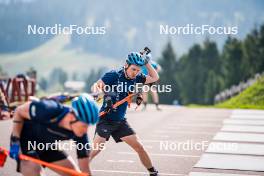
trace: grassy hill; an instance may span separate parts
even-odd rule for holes
[[[51,40],[40,46],[30,51],[18,54],[0,54],[0,64],[6,72],[7,71],[11,76],[19,73],[23,73],[31,67],[34,67],[38,72],[38,76],[47,76],[52,69],[56,67],[61,67],[69,73],[76,72],[83,74],[87,74],[91,69],[95,69],[101,67],[107,67],[112,68],[121,65],[122,63],[117,61],[112,58],[103,57],[99,55],[93,54],[88,54],[78,50],[79,49],[65,49],[70,41],[70,36],[65,35],[61,35],[55,37]]]
[[[238,95],[222,103],[216,105],[216,107],[227,108],[240,108],[259,109],[264,109],[264,77],[261,77],[257,82],[242,92]]]

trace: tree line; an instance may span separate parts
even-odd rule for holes
[[[253,77],[256,73],[260,73],[264,71],[264,24],[255,28],[243,39],[238,39],[233,36],[228,36],[221,50],[218,49],[216,42],[208,38],[206,38],[202,44],[195,44],[184,54],[178,58],[170,41],[167,43],[158,61],[162,68],[160,75],[160,84],[172,85],[172,92],[168,93],[160,93],[160,103],[172,104],[175,99],[181,104],[213,104],[215,95],[223,90],[239,83]],[[91,71],[90,74],[85,75],[78,78],[78,73],[73,74],[71,79],[66,71],[61,68],[56,68],[50,72],[49,78],[40,78],[38,82],[42,90],[50,92],[54,91],[63,90],[63,85],[66,80],[84,80],[86,84],[84,91],[90,91],[91,84],[101,77],[106,70],[106,68]],[[0,67],[0,75],[7,75],[4,68]]]
[[[158,58],[158,62],[163,69],[160,75],[160,84],[168,84],[172,85],[173,91],[169,93],[160,93],[160,99],[161,103],[172,104],[175,99],[182,104],[214,104],[214,96],[221,91],[248,79],[252,77],[256,74],[264,71],[264,24],[253,29],[244,39],[240,40],[233,36],[228,36],[224,44],[223,48],[219,50],[216,43],[208,38],[206,38],[202,44],[194,44],[185,54],[178,58],[172,46],[171,42],[168,42],[164,49],[160,58]]]

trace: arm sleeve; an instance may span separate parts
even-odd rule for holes
[[[78,159],[88,157],[91,149],[90,146],[87,134],[86,134],[81,137],[75,137],[74,139],[76,142],[76,147],[77,157]]]
[[[113,70],[114,71],[112,71],[105,73],[101,79],[104,83],[106,85],[113,85],[118,78],[118,76],[117,72]]]
[[[56,118],[60,118],[67,114],[69,112],[69,108],[68,108],[53,100],[42,100],[40,101],[32,101],[30,105],[29,110],[30,117],[32,121],[45,122],[43,123],[47,122],[47,123],[51,121],[52,119]]]
[[[143,83],[143,85],[146,81],[146,75],[143,74],[143,73],[139,73],[141,74],[137,75],[136,79],[136,83]]]
[[[151,64],[154,69],[157,70],[158,68],[158,64],[157,63],[153,63]]]

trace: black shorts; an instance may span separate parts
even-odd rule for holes
[[[38,132],[41,128],[42,127],[38,124],[34,124],[33,122],[25,122],[24,125],[23,129],[21,133],[20,139],[21,149],[22,154],[28,155],[35,158],[48,162],[53,162],[61,160],[66,159],[68,155],[64,152],[62,150],[48,149],[47,147],[47,150],[38,150],[41,148],[38,148],[38,144],[41,143],[45,145],[48,142],[45,142],[45,138],[49,139],[49,137],[47,136],[40,137],[42,138],[41,140],[39,136],[38,138],[39,133]],[[31,127],[34,125],[34,128]],[[39,131],[39,132],[43,132],[44,131]]]
[[[151,87],[151,86],[159,84],[158,81],[156,82],[154,82],[146,84],[147,86]]]
[[[103,119],[101,119],[97,124],[95,134],[97,134],[101,137],[105,138],[108,141],[110,137],[111,136],[112,136],[116,143],[121,142],[122,142],[121,138],[124,137],[135,134],[134,130],[133,130],[125,119],[121,121],[111,121]]]
[[[34,150],[32,147],[32,149],[28,146],[28,142],[24,140],[20,140],[21,146],[21,150],[22,154],[38,159],[46,162],[50,163],[62,160],[67,159],[68,155],[63,151],[59,150],[51,150],[53,149],[38,151],[40,150]],[[20,162],[17,162],[17,172],[19,172],[21,171]],[[36,144],[38,143],[36,140]],[[44,166],[43,166],[41,167],[46,167]]]

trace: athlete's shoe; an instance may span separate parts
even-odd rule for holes
[[[150,176],[158,176],[158,171],[153,171],[155,172],[150,172]]]
[[[157,106],[156,106],[156,110],[159,111],[163,110],[159,107]]]

